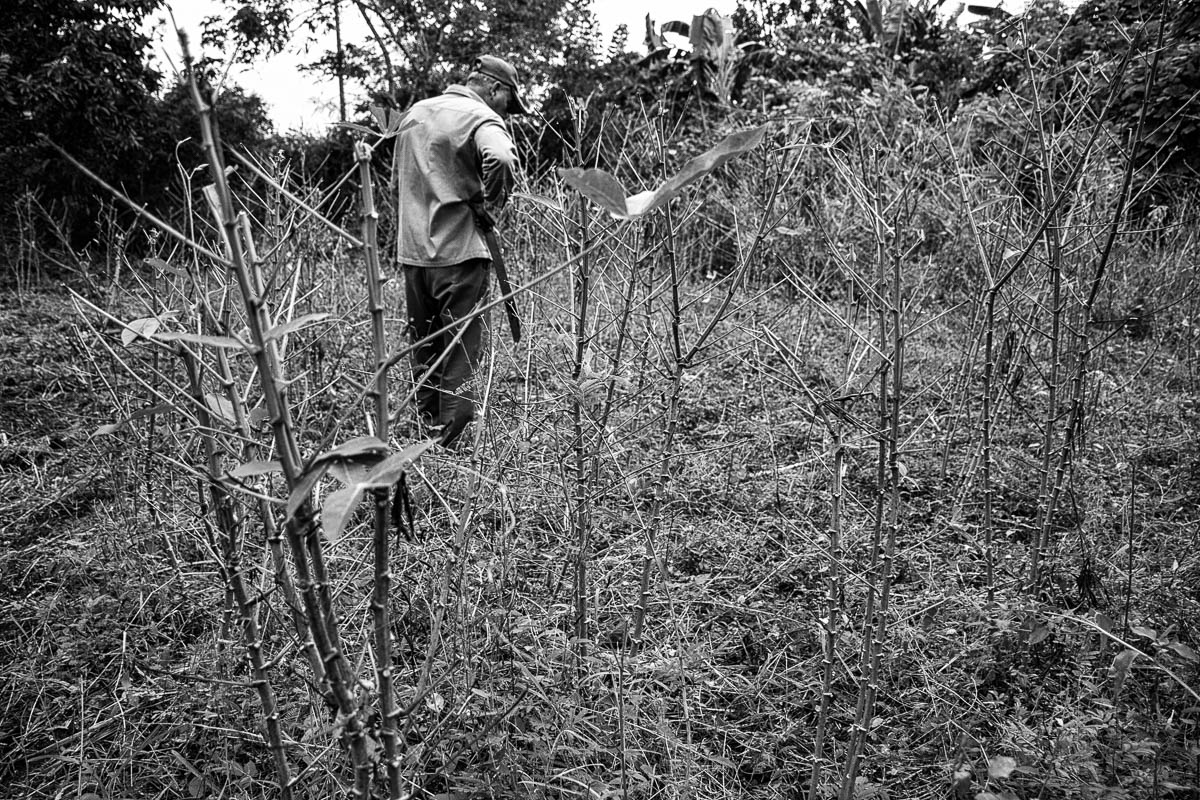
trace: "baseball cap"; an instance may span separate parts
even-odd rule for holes
[[[485,75],[504,84],[511,90],[510,100],[507,109],[508,113],[528,114],[529,110],[525,105],[519,87],[519,79],[516,69],[508,62],[495,56],[485,55],[479,57],[475,63],[475,71]]]

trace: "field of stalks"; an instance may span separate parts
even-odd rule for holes
[[[366,135],[348,180],[359,214],[328,220],[320,193],[294,183],[284,165],[236,157],[204,126],[212,168],[189,189],[195,214],[168,232],[143,221],[80,260],[66,285],[38,279],[36,266],[21,265],[0,313],[3,653],[0,794],[16,798],[695,798],[1200,798],[1200,520],[1198,215],[1186,198],[1155,199],[1088,97],[941,122],[895,87],[847,118],[815,106],[791,117],[730,119],[722,129],[681,139],[644,122],[606,129],[601,168],[529,178],[501,226],[524,335],[512,341],[496,285],[488,308],[491,348],[477,378],[482,417],[453,451],[432,444],[413,423],[401,281],[388,249],[392,177]],[[620,195],[664,187],[648,206]]]

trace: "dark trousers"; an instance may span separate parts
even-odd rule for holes
[[[439,334],[415,349],[412,361],[414,376],[419,385],[416,397],[417,413],[425,424],[443,425],[443,443],[449,444],[475,416],[475,397],[465,386],[480,362],[483,349],[483,317],[476,317],[469,322],[458,341],[453,342],[463,326],[458,326]],[[413,341],[417,342],[467,316],[481,304],[487,294],[490,260],[476,259],[450,266],[430,267],[403,265],[406,293],[408,328]]]

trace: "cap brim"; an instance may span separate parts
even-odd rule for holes
[[[521,96],[518,88],[506,78],[496,74],[478,62],[475,67],[477,71],[486,76],[503,84],[509,91],[510,97],[510,101],[506,109],[509,114],[530,114],[529,110]]]

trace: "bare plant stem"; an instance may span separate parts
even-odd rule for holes
[[[886,645],[888,608],[896,534],[898,530],[900,469],[899,462],[899,414],[903,383],[903,333],[901,327],[902,301],[900,271],[902,258],[895,242],[887,246],[900,224],[898,217],[892,220],[890,232],[885,229],[880,189],[876,187],[871,193],[878,265],[876,302],[879,352],[887,354],[879,379],[878,406],[879,437],[876,464],[876,500],[873,513],[868,586],[864,607],[863,643],[860,655],[860,673],[855,718],[848,743],[841,793],[842,800],[851,800],[863,750],[873,719],[883,649]],[[892,289],[890,298],[883,296],[884,286]],[[886,543],[882,536],[887,527]],[[885,527],[885,498],[887,519]]]
[[[1056,181],[1054,151],[1049,142],[1050,110],[1044,107],[1032,59],[1032,48],[1025,47],[1026,69],[1031,79],[1034,118],[1038,124],[1042,203],[1045,213],[1039,236],[1044,236],[1050,280],[1050,367],[1047,379],[1048,400],[1043,427],[1035,540],[1030,556],[1027,586],[1030,591],[1036,591],[1042,583],[1042,561],[1049,546],[1058,502],[1069,460],[1073,427],[1082,423],[1074,408],[1068,413],[1069,421],[1064,442],[1053,469],[1057,425],[1061,417],[1062,331],[1066,299],[1063,287],[1063,250],[1059,220],[1064,201],[1072,192],[1078,176],[1089,158],[1092,147],[1140,40],[1140,34],[1132,39],[1109,85],[1107,98],[1093,125],[1092,134],[1068,177],[1059,188]],[[1103,275],[1107,252],[1103,256],[1087,303],[1090,308]],[[1076,374],[1082,373],[1084,361],[1082,357],[1077,364]],[[1119,208],[1113,226],[1119,224],[1120,212]],[[1110,231],[1110,244],[1115,231],[1114,226]],[[1152,68],[1147,82],[1154,80]],[[1076,389],[1081,391],[1082,381],[1076,383]],[[1139,120],[1144,116],[1145,98]],[[1128,187],[1123,185],[1122,198]]]
[[[1105,239],[1097,258],[1097,265],[1086,299],[1081,308],[1081,333],[1075,337],[1078,349],[1071,378],[1070,401],[1065,432],[1065,441],[1058,455],[1049,508],[1055,508],[1074,456],[1085,445],[1080,440],[1085,431],[1084,380],[1092,349],[1087,342],[1087,333],[1092,321],[1094,305],[1105,278],[1110,255],[1121,225],[1133,180],[1147,107],[1152,95],[1162,48],[1165,25],[1160,17],[1157,42],[1153,52],[1152,61],[1145,80],[1137,122],[1129,137],[1129,146],[1120,191],[1108,225]],[[1131,51],[1140,37],[1136,37],[1129,47]],[[1048,525],[1043,525],[1038,531],[1048,531]],[[1165,5],[1161,10],[1165,15]]]
[[[588,563],[590,556],[590,505],[588,501],[586,458],[587,453],[583,420],[585,399],[582,391],[576,390],[571,405],[573,466],[572,533],[575,544],[574,580],[573,585],[575,608],[575,634],[579,654],[584,655],[589,632],[588,615]],[[579,260],[575,274],[574,299],[575,308],[574,355],[572,377],[576,387],[580,387],[590,336],[588,328],[591,270],[591,258],[585,257]],[[581,196],[578,202],[579,247],[581,252],[586,252],[590,241],[590,214],[587,201]]]
[[[328,694],[328,686],[323,663],[314,643],[310,629],[286,563],[281,534],[269,501],[264,497],[259,497],[256,502],[258,516],[263,526],[266,542],[270,553],[275,584],[280,587],[297,641],[301,643],[313,674],[314,682],[322,688],[327,702],[333,705],[333,700]],[[254,440],[242,399],[236,388],[226,352],[218,348],[217,353],[216,376],[232,408],[241,435],[248,443]],[[228,325],[226,321],[209,320],[221,334],[228,334]],[[249,461],[258,457],[257,444],[248,447]],[[206,305],[204,314],[211,318],[211,314]]]
[[[242,620],[244,638],[252,673],[252,684],[259,697],[265,719],[267,744],[272,753],[281,799],[288,800],[292,797],[290,772],[282,739],[278,707],[263,653],[263,643],[258,621],[257,600],[248,592],[241,561],[240,527],[232,495],[223,483],[221,458],[212,433],[214,427],[204,397],[199,366],[194,354],[180,346],[179,351],[187,374],[189,387],[195,404],[206,461],[207,483],[214,518],[221,537],[220,553],[224,562],[224,572],[229,589],[234,598]]]
[[[398,719],[400,712],[397,706],[393,684],[389,601],[391,582],[389,550],[389,489],[373,489],[374,512],[373,545],[375,576],[371,604],[373,619],[377,685],[389,798],[399,800],[401,793],[401,764]],[[374,408],[375,436],[386,444],[389,439],[389,419],[387,351],[383,295],[383,280],[378,251],[378,214],[376,210],[370,164],[371,148],[362,142],[356,142],[355,153],[359,174],[362,210],[361,217],[369,311],[371,322],[375,380],[369,394]]]
[[[808,795],[808,800],[817,800],[824,762],[824,746],[829,723],[829,714],[833,699],[832,687],[838,630],[839,601],[842,528],[843,481],[842,474],[845,462],[841,421],[832,424],[822,410],[833,437],[833,473],[831,479],[831,501],[828,533],[830,550],[825,629],[822,670],[821,697],[814,734],[813,758]]]
[[[654,565],[659,561],[657,543],[662,525],[666,489],[671,479],[672,455],[678,424],[680,397],[685,369],[680,336],[681,311],[679,289],[679,277],[676,256],[674,219],[670,202],[664,208],[666,233],[663,239],[664,255],[667,261],[671,294],[670,327],[671,381],[664,410],[665,430],[659,451],[659,468],[653,486],[653,506],[646,531],[639,583],[639,597],[634,610],[630,638],[635,647],[640,645],[649,598],[650,580]],[[665,143],[660,142],[665,159]]]
[[[988,291],[985,303],[985,357],[982,396],[982,481],[983,517],[987,602],[992,603],[995,595],[994,509],[993,457],[992,446],[995,393],[994,385],[996,368],[994,340],[996,292]]]

